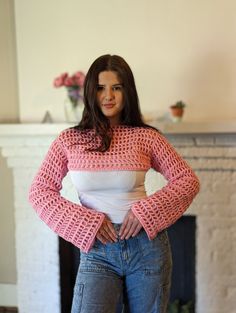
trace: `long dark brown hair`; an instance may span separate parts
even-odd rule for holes
[[[101,112],[97,100],[98,77],[100,72],[107,71],[112,71],[116,73],[122,84],[124,107],[121,113],[120,124],[121,125],[136,127],[151,127],[144,123],[142,117],[140,109],[138,96],[132,71],[126,61],[121,56],[108,54],[98,57],[92,64],[87,73],[84,84],[84,109],[82,119],[75,129],[85,131],[89,129],[95,129],[95,136],[98,136],[101,140],[101,145],[92,151],[98,151],[103,152],[109,149],[112,138],[112,130],[109,119]]]

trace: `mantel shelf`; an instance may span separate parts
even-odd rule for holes
[[[179,123],[153,121],[149,123],[151,125],[157,128],[165,134],[178,134],[184,134],[219,134],[236,133],[236,120],[231,121],[205,122],[177,122]],[[63,130],[74,125],[75,124],[63,123],[42,124],[38,123],[21,123],[17,124],[0,124],[0,136],[24,136],[47,135],[56,135]]]

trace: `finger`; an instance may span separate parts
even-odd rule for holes
[[[114,227],[111,222],[108,222],[107,225],[108,231],[106,228],[106,231],[109,235],[112,240],[116,242],[117,240],[117,234],[114,228]]]
[[[103,228],[101,231],[101,233],[103,237],[104,239],[105,237],[106,242],[112,243],[113,242],[114,242],[111,236],[110,237],[110,233],[106,231],[107,230]]]
[[[117,240],[114,235],[109,231],[111,230],[106,231],[106,229],[103,234],[103,235],[106,239],[108,241],[112,243],[112,242],[116,242]]]
[[[127,225],[128,221],[128,215],[127,215],[124,220],[122,224],[119,232],[119,236],[122,237],[123,235],[123,233]]]
[[[107,242],[105,238],[99,233],[97,233],[96,238],[104,244],[108,243]]]
[[[116,241],[116,238],[110,230],[110,229],[107,225],[103,225],[105,226],[101,227],[99,232],[106,240],[108,242],[112,243]]]
[[[134,231],[132,235],[132,237],[134,237],[139,233],[142,228],[142,225],[139,223]]]
[[[105,229],[104,230],[113,241],[117,238],[117,234],[115,230],[113,225],[108,217],[106,216],[101,227],[101,229]]]
[[[134,221],[129,230],[126,236],[125,235],[125,239],[129,239],[133,234],[137,227],[139,223],[138,221]]]
[[[133,222],[133,220],[131,218],[130,216],[127,222],[126,226],[121,237],[122,240],[126,237],[130,230],[132,226]]]
[[[107,242],[107,241],[112,242],[112,240],[108,234],[107,233],[108,230],[109,233],[109,229],[107,225],[107,224],[109,221],[106,216],[105,218],[97,233],[97,236],[96,237],[104,244],[108,243]],[[106,232],[106,228],[107,230]]]
[[[105,239],[106,243],[108,241],[109,237],[107,234],[106,230],[105,229],[105,223],[103,223],[98,231],[98,232],[97,234],[101,237],[104,242]]]

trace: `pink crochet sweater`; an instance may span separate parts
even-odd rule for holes
[[[72,128],[64,130],[53,142],[30,188],[29,200],[39,216],[53,231],[85,252],[89,251],[94,242],[96,234],[104,219],[104,214],[83,206],[70,202],[60,195],[63,179],[69,170],[147,170],[152,168],[161,173],[167,179],[168,184],[160,190],[135,203],[131,208],[134,213],[141,223],[149,238],[153,240],[157,233],[173,224],[186,210],[199,190],[199,180],[189,166],[159,132],[149,128],[121,126],[115,126],[113,130],[113,139],[109,150],[105,152],[87,152],[86,148],[99,144],[98,140],[92,142],[88,140],[93,130],[88,131],[84,134]]]

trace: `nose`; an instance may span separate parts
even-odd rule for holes
[[[106,89],[105,98],[106,100],[110,100],[113,99],[114,96],[112,88],[108,88]]]

